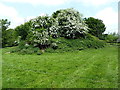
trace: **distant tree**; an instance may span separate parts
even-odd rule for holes
[[[52,14],[52,16],[55,20],[55,21],[50,29],[51,30],[51,34],[55,37],[60,37],[71,38],[75,39],[73,38],[79,38],[79,37],[84,35],[86,33],[87,29],[87,28],[86,24],[85,24],[81,14],[77,11],[72,8],[68,9],[64,9],[58,10]]]
[[[21,37],[21,40],[26,40],[26,38],[28,34],[31,29],[31,22],[29,21],[30,22],[25,22],[25,23],[20,25],[15,28],[16,34],[16,35]]]
[[[86,18],[84,19],[86,24],[87,24],[89,29],[88,28],[88,33],[89,33],[99,38],[101,38],[103,33],[106,29],[105,25],[102,20],[93,18],[94,17],[88,17],[90,18]]]
[[[5,47],[7,43],[7,31],[9,24],[10,26],[10,21],[9,21],[6,19],[0,19],[0,32],[2,35],[2,40],[1,38],[2,42],[2,47]]]
[[[7,30],[8,26],[10,25],[10,21],[9,21],[6,19],[0,19],[0,29],[3,31]]]
[[[13,46],[18,44],[15,42],[16,40],[15,30],[13,29],[7,29],[6,32],[6,45],[4,46]]]
[[[111,33],[109,34],[105,37],[105,41],[112,43],[118,42],[117,41],[119,37],[119,35],[114,32],[115,33]]]

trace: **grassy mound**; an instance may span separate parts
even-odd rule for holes
[[[51,46],[45,50],[47,51],[45,52],[65,52],[69,51],[82,50],[89,48],[95,48],[96,49],[104,47],[106,44],[105,42],[100,40],[93,36],[89,38],[88,37],[85,39],[72,39],[58,38],[53,40]]]
[[[100,40],[96,37],[91,35],[92,34],[87,34],[85,38],[83,39],[84,38],[74,39],[67,39],[62,37],[54,39],[52,37],[51,43],[49,47],[43,50],[41,50],[37,47],[35,47],[31,45],[26,45],[26,43],[25,45],[26,41],[22,41],[19,45],[19,46],[15,48],[10,51],[12,53],[16,52],[20,54],[34,54],[41,55],[44,51],[47,52],[53,53],[56,52],[54,53],[61,52],[76,51],[83,50],[88,48],[92,48],[96,49],[104,47],[106,43],[105,42]]]

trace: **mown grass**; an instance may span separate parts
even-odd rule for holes
[[[111,46],[107,47],[98,49],[88,49],[80,51],[71,52],[57,53],[45,53],[41,55],[19,55],[14,53],[10,53],[8,52],[10,48],[4,48],[3,51],[3,61],[2,66],[3,64],[2,70],[3,70],[2,74],[3,88],[117,88],[118,86],[118,60],[118,51],[116,46]]]

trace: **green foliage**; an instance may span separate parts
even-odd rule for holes
[[[37,47],[35,47],[26,43],[26,41],[21,41],[21,43],[16,47],[9,52],[13,53],[17,52],[19,54],[39,54],[37,53],[41,54],[39,53],[43,54],[39,51],[41,50]]]
[[[17,45],[16,41],[15,43],[16,39],[15,30],[13,29],[9,29],[2,31],[2,43],[3,47],[6,47],[11,46],[9,47]]]
[[[38,50],[37,53],[37,55],[40,55],[44,53],[40,50]]]
[[[53,49],[57,49],[58,47],[59,46],[55,43],[52,43],[51,46]]]
[[[21,40],[26,40],[26,38],[29,32],[32,28],[31,23],[31,21],[27,22],[23,24],[21,24],[21,25],[16,27],[15,29],[16,33],[16,36],[20,36],[21,38]]]
[[[38,47],[42,49],[43,48],[47,48],[45,47],[49,46],[50,42],[50,38],[49,37],[48,32],[43,30],[44,31],[40,32],[41,30],[36,31],[38,30],[34,31],[33,30],[32,35],[30,34],[29,36],[31,40],[28,41],[31,42],[33,45]]]
[[[18,46],[11,50],[9,51],[12,53],[25,54],[34,54],[41,55],[42,54],[41,50],[37,47],[31,46],[33,45],[28,45],[26,44],[24,45],[23,41],[22,44]]]
[[[105,42],[100,40],[97,38],[96,39],[93,35],[93,37],[84,39],[69,39],[61,38],[53,39],[52,41],[55,45],[56,43],[57,49],[54,49],[52,46],[52,44],[50,48],[46,49],[46,52],[61,52],[74,51],[79,50],[77,51],[89,48],[95,48],[96,49],[104,47],[106,44]]]
[[[79,38],[82,34],[82,36],[86,33],[87,29],[87,27],[82,18],[82,15],[77,11],[71,8],[69,9],[64,9],[58,10],[52,14],[52,16],[55,20],[55,21],[50,29],[51,31],[52,36],[55,37],[62,37],[75,39],[73,38]]]
[[[6,19],[0,19],[0,30],[4,31],[7,30],[8,26],[10,25],[10,21],[9,21]]]
[[[86,24],[87,24],[89,29],[88,28],[88,33],[89,33],[99,38],[101,38],[102,34],[105,30],[106,29],[105,25],[102,20],[93,18],[94,17],[88,17],[90,18],[86,18],[84,19]]]
[[[6,45],[4,46],[14,46],[18,44],[14,41],[16,41],[15,33],[14,29],[9,29],[5,31],[6,37],[3,36],[6,41]]]
[[[107,35],[106,34],[105,41],[111,43],[116,43],[118,39],[118,35],[116,33],[112,33]]]
[[[10,24],[10,22],[6,19],[0,19],[0,36],[2,33],[2,37],[1,36],[0,38],[2,38],[2,43],[2,47],[6,47],[6,44],[8,44],[7,41],[7,33],[8,35],[7,31],[8,27]]]

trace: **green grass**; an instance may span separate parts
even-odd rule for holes
[[[0,89],[2,89],[2,49],[0,49]]]
[[[3,69],[2,75],[3,75],[2,79],[3,83],[3,88],[117,88],[118,86],[117,82],[118,78],[118,52],[117,47],[113,46],[109,46],[111,47],[107,47],[98,49],[88,49],[80,51],[73,52],[55,53],[45,53],[41,55],[20,55],[13,53],[8,53],[8,51],[13,48],[4,48],[3,51],[3,65],[2,69]]]

